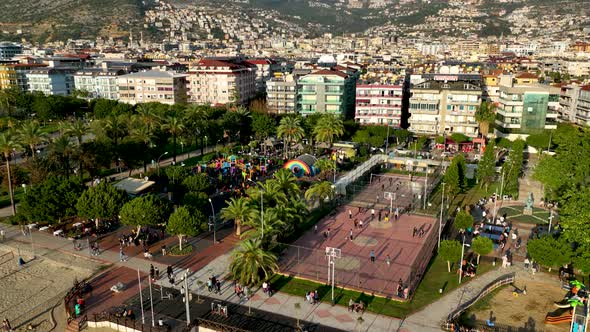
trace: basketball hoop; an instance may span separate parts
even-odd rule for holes
[[[326,254],[328,258],[328,282],[329,284],[331,280],[332,286],[332,302],[334,302],[334,293],[335,273],[335,263],[334,259],[340,259],[341,257],[341,249],[332,247],[326,247]]]

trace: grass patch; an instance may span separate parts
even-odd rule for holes
[[[502,207],[499,211],[499,215],[506,214],[511,220],[523,223],[536,224],[548,224],[548,220],[550,216],[550,212],[541,208],[533,207],[533,215],[524,215],[523,213],[524,205],[514,206]],[[557,221],[559,216],[555,215],[553,221]]]
[[[192,253],[193,249],[192,245],[190,244],[185,244],[182,249],[181,251],[178,245],[177,245],[170,248],[169,253],[170,255],[183,256]]]
[[[203,155],[196,156],[188,158],[182,162],[188,167],[191,167],[199,164],[203,161],[208,162],[214,157],[216,153],[214,152],[208,152],[210,153],[206,153]]]
[[[431,260],[426,273],[415,294],[411,302],[401,302],[385,298],[378,297],[368,294],[339,288],[335,288],[335,303],[339,305],[347,306],[350,298],[357,302],[362,300],[367,306],[367,310],[376,313],[399,318],[403,318],[414,312],[439,299],[450,291],[454,290],[459,286],[458,281],[458,276],[454,271],[449,273],[447,269],[447,262],[436,257]],[[275,275],[270,281],[274,289],[296,296],[304,297],[306,292],[313,290],[317,290],[320,297],[320,301],[327,302],[331,302],[331,287],[328,285],[306,280],[298,279],[293,277],[280,275]],[[482,260],[477,271],[478,275],[488,272],[494,268],[490,262]],[[438,292],[443,287],[443,294]]]
[[[24,198],[24,189],[21,187],[15,187],[14,190],[14,198],[15,204],[17,203]],[[10,206],[11,202],[10,201],[10,197],[8,193],[3,194],[5,195],[0,196],[0,208],[4,208],[5,207]]]

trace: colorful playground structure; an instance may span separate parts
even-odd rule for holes
[[[554,304],[558,309],[552,312],[548,313],[545,320],[545,324],[553,324],[570,323],[570,332],[586,332],[588,323],[588,293],[584,284],[576,280],[570,281],[571,288],[562,301],[556,302]]]
[[[317,163],[317,158],[309,154],[304,154],[291,160],[284,164],[283,168],[290,170],[295,176],[299,178],[305,176],[313,177],[321,171],[315,166],[316,161]]]

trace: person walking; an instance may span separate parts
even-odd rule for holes
[[[363,220],[360,220],[359,223],[359,228],[362,229],[363,229]]]
[[[153,264],[150,264],[150,277],[153,281],[154,280],[155,274],[155,270]]]
[[[383,211],[379,210],[378,217],[378,221],[381,222],[382,216],[382,212]]]
[[[166,272],[167,272],[168,279],[170,279],[172,277],[173,273],[173,269],[171,265],[170,264],[167,268]]]
[[[160,272],[158,268],[159,267],[155,267],[155,280],[159,279],[159,276]]]
[[[373,262],[374,264],[375,260],[375,252],[376,251],[372,250],[370,252],[370,258],[371,262]]]
[[[389,267],[391,263],[391,259],[389,255],[387,255],[386,258],[386,263],[388,266]]]
[[[373,209],[375,208],[371,209],[371,220],[374,220],[375,214],[375,210]]]
[[[349,234],[350,239],[352,242],[353,238],[353,231],[351,227]]]
[[[352,218],[352,212],[349,208],[348,215],[349,213],[349,220],[353,219]]]
[[[123,248],[120,248],[119,256],[120,258],[120,262],[122,262],[126,261],[126,256],[123,250]]]

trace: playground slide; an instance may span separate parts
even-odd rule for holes
[[[544,323],[547,324],[553,324],[570,323],[572,319],[572,315],[571,308],[561,308],[557,310],[547,314]]]
[[[566,298],[561,301],[557,302],[554,302],[554,305],[559,308],[569,308],[571,307],[571,303],[569,302],[569,298]]]

